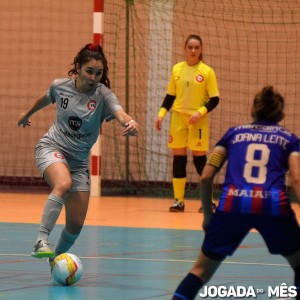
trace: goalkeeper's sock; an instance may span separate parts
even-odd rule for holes
[[[201,279],[195,275],[191,273],[188,273],[187,275],[182,281],[177,288],[173,296],[172,300],[192,300],[196,297],[199,290],[200,290],[203,285],[203,283]]]
[[[184,200],[185,190],[186,182],[186,178],[173,178],[173,186],[174,198],[178,200],[179,202],[183,202]]]

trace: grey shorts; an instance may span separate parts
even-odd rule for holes
[[[70,192],[79,191],[90,191],[90,169],[89,158],[81,161],[77,161],[69,157],[65,154],[59,149],[52,145],[41,141],[36,145],[36,165],[39,169],[42,176],[47,167],[56,162],[64,162],[69,168],[72,179],[72,187]]]

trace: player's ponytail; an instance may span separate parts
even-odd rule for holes
[[[252,115],[256,121],[262,120],[269,121],[277,123],[281,121],[284,117],[284,99],[282,95],[278,92],[271,86],[266,86],[259,92],[255,96],[253,104]]]

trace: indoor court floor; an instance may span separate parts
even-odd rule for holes
[[[202,215],[197,212],[201,202],[195,200],[187,200],[185,213],[169,213],[168,208],[173,201],[170,199],[165,199],[130,197],[92,197],[85,226],[77,242],[69,252],[79,256],[83,264],[84,274],[77,284],[67,287],[61,286],[53,281],[47,261],[43,259],[34,259],[30,255],[38,230],[43,207],[48,194],[8,193],[0,193],[0,300],[97,300],[142,300],[151,299],[164,300],[171,299],[173,292],[196,258],[203,238],[203,233],[201,229]],[[258,297],[250,297],[246,299],[275,299],[279,297],[268,296],[269,288],[274,289],[284,283],[289,286],[293,285],[293,274],[286,261],[279,256],[270,256],[261,237],[255,232],[251,232],[234,255],[226,260],[207,286],[214,287],[226,286],[231,287],[243,286],[246,290],[253,287]],[[50,237],[50,243],[55,243],[63,227],[64,219],[63,213]],[[224,297],[208,297],[205,299],[224,299]],[[237,296],[230,299],[243,299]]]

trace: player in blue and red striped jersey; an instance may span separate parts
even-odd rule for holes
[[[289,130],[277,124],[284,118],[284,98],[272,86],[265,87],[255,96],[251,113],[254,119],[253,123],[237,126],[229,129],[216,145],[203,171],[201,179],[201,196],[203,204],[204,214],[203,227],[206,233],[199,257],[188,274],[182,281],[174,294],[173,299],[194,299],[202,286],[208,282],[225,258],[233,254],[251,229],[256,229],[262,236],[271,254],[280,254],[286,258],[295,273],[294,284],[297,288],[298,295],[296,299],[300,299],[300,228],[290,203],[285,182],[285,175],[289,171],[291,182],[296,198],[300,202],[300,169],[299,138]],[[227,159],[227,167],[223,190],[220,197],[220,201],[215,214],[211,210],[211,199],[213,179]]]

